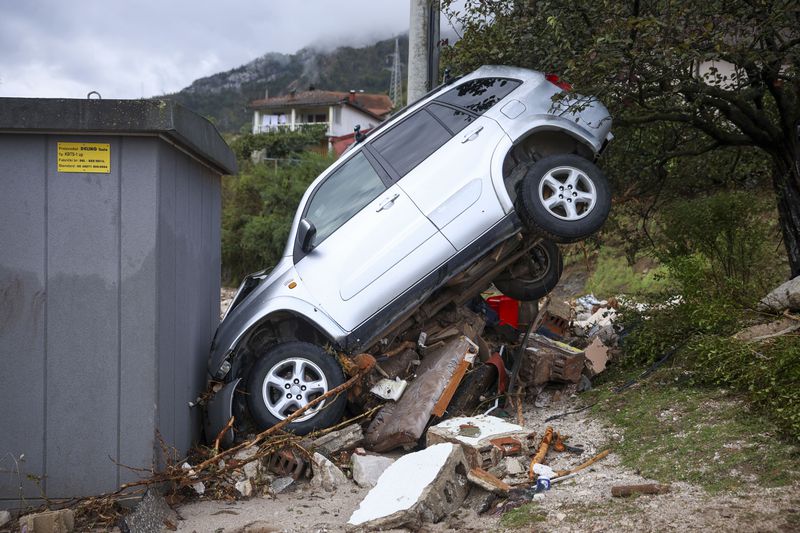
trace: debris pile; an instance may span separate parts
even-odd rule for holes
[[[274,495],[307,487],[325,493],[359,486],[370,490],[348,522],[349,529],[365,529],[404,527],[419,528],[425,523],[436,522],[467,504],[478,512],[500,511],[549,489],[551,484],[591,464],[591,460],[568,471],[553,471],[547,463],[548,453],[584,453],[581,447],[568,445],[568,438],[549,428],[527,428],[521,415],[524,397],[540,406],[557,395],[570,395],[588,388],[593,377],[604,371],[613,354],[621,332],[614,323],[616,301],[597,301],[591,294],[567,305],[545,301],[538,309],[520,309],[519,318],[529,314],[524,334],[506,322],[502,324],[492,307],[480,299],[438,309],[434,318],[395,334],[391,341],[381,342],[372,354],[361,354],[342,362],[350,379],[260,434],[232,438],[233,419],[207,448],[200,448],[187,458],[170,462],[162,472],[81,504],[105,508],[106,525],[121,524],[121,511],[115,500],[134,491],[144,492],[138,511],[126,515],[130,523],[166,514],[147,488],[156,485],[167,487],[166,504],[173,505],[189,498],[232,500]],[[334,427],[302,437],[283,432],[286,425],[321,401],[346,393],[352,418]],[[174,516],[157,519],[172,523]]]

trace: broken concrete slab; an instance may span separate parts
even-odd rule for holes
[[[377,455],[361,455],[353,454],[351,457],[352,473],[353,479],[358,486],[371,488],[376,485],[380,477],[389,466],[395,462],[395,459]]]
[[[479,415],[472,417],[458,417],[449,419],[429,428],[426,434],[426,445],[431,446],[438,443],[449,442],[461,445],[471,468],[476,467],[487,469],[499,463],[504,456],[516,454],[523,455],[536,446],[535,435],[527,429],[494,416]]]
[[[735,334],[732,338],[746,342],[756,342],[773,338],[792,333],[800,329],[800,319],[783,318],[767,324],[761,324],[749,327]]]
[[[423,360],[418,370],[418,376],[408,387],[400,400],[385,406],[374,417],[365,434],[365,447],[376,452],[385,452],[398,447],[410,448],[416,446],[424,431],[433,410],[459,366],[466,357],[477,352],[475,345],[464,336],[460,336],[427,355]]]
[[[509,492],[511,488],[509,485],[490,473],[480,468],[473,468],[466,474],[469,481],[482,489],[501,496],[506,496]]]
[[[311,451],[315,451],[329,457],[335,453],[342,451],[354,449],[362,443],[364,436],[361,426],[357,423],[353,423],[339,430],[328,433],[316,439],[304,439],[301,443],[301,447]]]
[[[311,482],[312,486],[324,489],[325,491],[332,492],[341,486],[349,485],[349,481],[342,471],[328,459],[316,451],[311,459],[313,474]]]
[[[174,529],[178,523],[178,515],[167,503],[161,494],[152,489],[148,489],[142,497],[134,512],[126,516],[122,519],[121,530],[139,533],[160,533],[166,529]]]
[[[11,515],[9,511],[5,510],[0,510],[0,527],[4,526],[11,521]]]
[[[773,290],[760,301],[757,307],[758,311],[765,311],[769,312],[780,313],[788,309],[800,309],[800,276],[798,276],[782,284]]]
[[[608,349],[599,337],[596,337],[586,348],[584,352],[586,359],[586,367],[592,376],[594,376],[604,371],[609,358],[608,353]]]
[[[71,533],[74,529],[74,512],[69,509],[64,509],[60,510],[48,511],[26,515],[20,518],[18,523],[21,533]]]
[[[452,512],[460,508],[469,490],[467,475],[469,468],[461,448],[451,443],[441,443],[421,451],[408,454],[400,458],[387,468],[375,487],[371,489],[358,508],[351,516],[347,524],[349,530],[369,530],[405,527],[418,530],[423,523],[436,523]]]
[[[512,476],[522,475],[528,473],[526,468],[519,459],[512,457],[504,457],[503,462],[507,475]]]

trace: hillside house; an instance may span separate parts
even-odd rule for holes
[[[309,126],[325,124],[329,150],[341,154],[348,145],[352,143],[354,127],[360,124],[362,132],[366,132],[380,123],[388,116],[393,106],[388,96],[384,94],[374,94],[354,91],[346,92],[315,90],[313,88],[307,91],[252,101],[249,107],[253,110],[253,133],[262,133],[287,129],[292,131]]]

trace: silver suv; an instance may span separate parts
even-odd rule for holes
[[[428,93],[355,144],[309,186],[297,209],[283,256],[274,268],[246,277],[215,334],[209,361],[209,376],[221,386],[206,407],[206,435],[213,440],[233,415],[250,419],[260,428],[267,428],[345,380],[337,358],[364,351],[379,355],[394,339],[417,334],[425,319],[449,305],[463,305],[493,283],[505,294],[524,301],[539,298],[556,286],[563,264],[556,244],[581,240],[599,229],[607,218],[611,201],[607,179],[593,163],[611,137],[609,112],[598,100],[574,95],[557,77],[519,68],[488,65]],[[343,414],[347,398],[342,395],[312,408],[287,427],[300,435],[335,423]],[[225,430],[222,441],[230,442],[234,432]]]

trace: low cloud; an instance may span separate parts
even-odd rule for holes
[[[0,28],[0,96],[83,97],[92,90],[100,92],[104,98],[139,98],[177,91],[198,78],[239,66],[267,52],[293,53],[305,46],[363,45],[408,30],[408,2],[393,0],[351,0],[345,3],[316,0],[292,2],[230,0],[224,3],[201,0],[140,0],[136,2],[101,0],[13,2],[0,0],[3,10]]]

